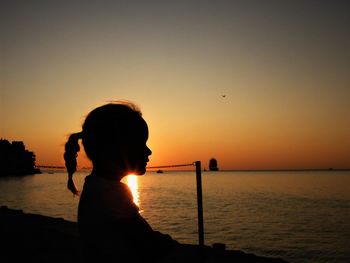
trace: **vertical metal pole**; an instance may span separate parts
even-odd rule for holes
[[[204,250],[204,232],[203,213],[202,194],[202,189],[201,170],[201,164],[200,160],[195,162],[196,168],[196,175],[197,195],[197,199],[198,219],[198,230],[199,246],[200,252],[199,250],[200,256],[200,262],[203,262]]]

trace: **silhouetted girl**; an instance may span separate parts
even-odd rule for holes
[[[73,174],[76,170],[77,163],[76,158],[79,147],[78,141],[81,139],[86,153],[93,165],[92,173],[86,177],[79,204],[78,213],[78,222],[80,233],[83,243],[86,259],[97,262],[113,262],[109,260],[124,262],[148,261],[155,262],[168,252],[176,243],[171,237],[152,230],[150,226],[139,213],[138,207],[134,203],[128,186],[119,181],[128,174],[144,175],[151,151],[146,144],[148,137],[148,128],[139,109],[134,104],[118,102],[104,105],[91,111],[86,118],[81,132],[72,134],[66,143],[64,157],[68,173],[68,188],[75,194],[79,194],[72,179]]]

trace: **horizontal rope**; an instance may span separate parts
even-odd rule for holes
[[[189,166],[193,166],[196,164],[194,163],[190,163],[188,164],[182,164],[166,165],[158,166],[154,166],[146,167],[150,169],[161,168],[169,168],[182,167]]]
[[[36,165],[37,168],[53,168],[62,169],[66,167],[64,166],[56,166],[42,165]]]

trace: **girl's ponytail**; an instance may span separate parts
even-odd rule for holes
[[[66,144],[65,145],[65,151],[64,155],[65,165],[67,169],[68,175],[68,180],[67,187],[73,194],[74,195],[79,195],[79,192],[76,186],[73,181],[73,175],[77,168],[77,162],[76,157],[77,159],[77,153],[79,152],[80,148],[78,141],[82,138],[82,134],[81,132],[79,133],[75,133],[71,134]]]

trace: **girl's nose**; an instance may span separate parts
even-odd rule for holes
[[[151,149],[146,146],[146,149],[147,155],[151,155],[152,153]]]

